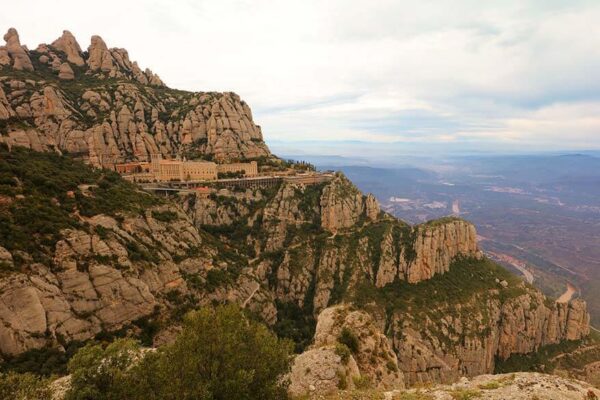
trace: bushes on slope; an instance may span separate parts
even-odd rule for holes
[[[140,357],[138,345],[130,340],[120,339],[105,348],[99,345],[85,346],[68,364],[73,377],[72,385],[65,400],[113,400],[126,398],[133,400],[186,400],[196,399],[217,400],[234,399],[286,399],[286,384],[279,378],[289,370],[291,342],[280,340],[263,325],[245,318],[238,306],[230,305],[216,308],[204,308],[190,313],[185,317],[183,330],[174,343]]]

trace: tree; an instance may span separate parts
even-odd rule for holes
[[[136,342],[126,339],[119,339],[105,348],[100,345],[87,345],[78,352],[69,363],[69,371],[72,375],[72,385],[65,400],[114,400],[118,399],[141,400],[272,400],[285,399],[287,386],[281,377],[289,370],[293,343],[287,340],[281,340],[264,325],[246,318],[239,306],[229,305],[215,308],[204,308],[188,313],[184,319],[182,331],[173,343],[153,351],[142,352]]]
[[[262,324],[247,320],[238,306],[229,305],[215,308],[204,308],[190,313],[185,317],[183,330],[174,343],[146,357],[136,368],[130,388],[136,387],[138,393],[147,393],[140,399],[190,400],[194,399],[219,400],[233,399],[246,400],[255,400],[285,399],[287,384],[280,379],[289,369],[292,343],[286,340],[280,340]]]
[[[89,344],[80,349],[69,362],[68,369],[71,374],[71,386],[65,396],[65,400],[114,400],[128,398],[123,395],[129,390],[127,386],[132,367],[139,362],[141,355],[140,346],[132,339],[118,339],[105,348],[100,344]]]

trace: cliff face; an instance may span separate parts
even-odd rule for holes
[[[438,321],[432,319],[430,315],[408,315],[404,313],[397,313],[393,316],[389,334],[394,337],[393,346],[399,357],[399,364],[409,385],[430,382],[451,382],[462,376],[474,376],[493,372],[496,359],[505,359],[514,354],[524,354],[537,351],[541,346],[558,343],[562,340],[577,340],[589,335],[589,316],[585,310],[586,306],[582,300],[575,300],[569,304],[547,302],[539,291],[532,289],[523,289],[524,294],[507,300],[503,303],[491,292],[475,296],[467,303],[442,305],[434,311],[443,317]]]
[[[76,155],[95,166],[132,159],[145,159],[152,153],[193,155],[220,160],[255,158],[274,162],[252,117],[249,107],[233,93],[193,93],[167,89],[157,76],[130,61],[124,49],[110,49],[96,36],[85,53],[68,31],[51,44],[29,51],[21,45],[15,30],[5,36],[8,45],[0,48],[0,145],[0,177],[0,354],[8,356],[43,347],[90,339],[100,333],[121,330],[140,336],[153,336],[155,344],[169,340],[186,310],[216,302],[237,302],[271,326],[281,336],[295,339],[299,350],[312,346],[297,358],[291,377],[299,394],[318,382],[328,389],[359,376],[384,389],[492,372],[495,360],[534,351],[543,345],[582,338],[589,333],[589,316],[582,300],[559,305],[481,256],[472,224],[454,217],[411,226],[381,211],[373,195],[364,195],[340,173],[326,183],[307,186],[288,183],[262,190],[217,190],[206,198],[193,194],[162,201],[104,170],[92,169],[55,154],[55,150]],[[338,348],[345,329],[359,342],[349,355]],[[21,147],[50,152],[45,154],[25,151]],[[156,329],[148,332],[149,319]]]
[[[546,299],[540,292],[483,258],[477,246],[475,228],[467,222],[454,218],[447,218],[411,227],[368,205],[369,201],[341,174],[331,181],[321,186],[304,187],[285,184],[270,193],[222,191],[209,199],[184,198],[181,203],[193,219],[220,234],[221,239],[241,248],[247,248],[258,276],[274,295],[281,311],[281,304],[290,304],[318,318],[315,335],[310,348],[300,356],[292,372],[293,392],[299,393],[311,386],[319,386],[322,390],[339,384],[340,376],[324,378],[319,367],[310,374],[301,374],[308,360],[322,367],[323,371],[336,364],[346,374],[366,377],[381,388],[429,382],[449,382],[461,377],[493,372],[495,360],[535,351],[541,346],[585,337],[589,332],[589,317],[582,299],[561,305]],[[364,350],[354,355],[349,365],[334,355],[336,338],[344,327],[354,330]],[[369,364],[364,354],[387,353],[388,345],[395,355],[389,369],[373,370],[373,366],[386,366],[389,360],[382,359]],[[350,301],[356,309],[341,311],[335,304]],[[396,359],[400,377],[389,377]],[[374,342],[383,347],[373,350]]]
[[[130,61],[126,49],[109,49],[100,37],[94,36],[85,54],[71,33],[67,31],[50,45],[44,44],[31,51],[20,45],[17,32],[12,28],[5,37],[7,45],[0,49],[0,143],[24,146],[39,151],[57,150],[75,155],[97,166],[111,166],[115,162],[130,160],[147,160],[150,154],[159,153],[170,156],[183,153],[222,161],[266,157],[271,155],[263,141],[260,127],[253,123],[251,109],[235,93],[195,93],[170,89],[150,70],[142,71],[136,63]]]

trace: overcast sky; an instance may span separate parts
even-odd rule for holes
[[[92,6],[82,1],[12,1],[0,15],[0,28],[16,27],[23,43],[34,49],[39,43],[54,41],[65,28],[71,30],[85,50],[92,34],[100,34],[110,47],[126,47],[131,59],[159,74],[170,87],[202,91],[235,91],[250,104],[268,142],[276,144],[301,141],[362,141],[411,148],[438,148],[495,151],[600,149],[600,1],[554,0],[524,1],[471,1],[305,0],[297,1],[161,0],[143,1],[105,0]]]

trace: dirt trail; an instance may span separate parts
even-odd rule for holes
[[[569,283],[567,283],[567,289],[556,301],[559,303],[567,303],[570,301],[577,290],[574,286]]]

